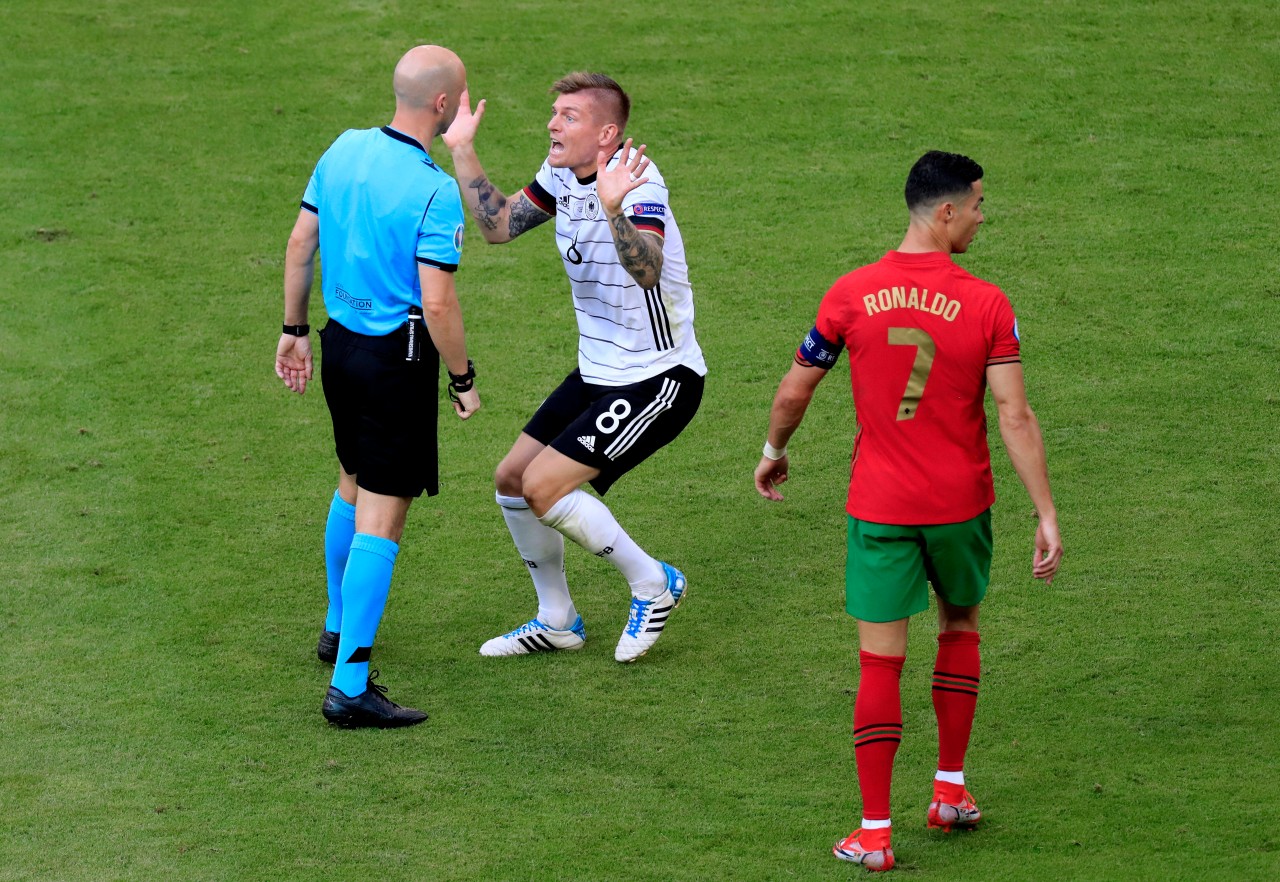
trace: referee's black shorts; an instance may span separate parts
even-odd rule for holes
[[[624,386],[606,386],[586,383],[576,368],[544,402],[523,429],[526,434],[576,461],[599,470],[600,475],[589,483],[602,496],[618,479],[677,437],[697,412],[703,394],[704,378],[690,368],[678,366],[645,380]]]
[[[378,338],[354,332],[331,319],[320,333],[322,349],[321,376],[323,392],[331,414],[337,456],[345,472],[356,475],[358,487],[374,493],[403,497],[438,494],[437,432],[439,355],[426,337],[419,362],[406,362],[407,333],[403,330]]]

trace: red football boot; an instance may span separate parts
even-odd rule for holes
[[[939,828],[949,833],[953,828],[970,829],[975,828],[983,816],[964,786],[935,780],[933,801],[929,805],[927,815],[927,824],[929,828]]]
[[[868,830],[860,827],[843,840],[834,845],[833,854],[840,859],[860,864],[872,871],[886,871],[892,869],[895,863],[893,852],[890,846],[891,828]]]

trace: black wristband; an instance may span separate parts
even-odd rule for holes
[[[472,389],[476,375],[474,363],[468,359],[466,372],[462,374],[455,374],[447,371],[450,381],[451,388],[459,392],[466,392]]]
[[[310,329],[310,324],[293,325],[285,324],[282,327],[282,334],[298,337],[308,336]]]

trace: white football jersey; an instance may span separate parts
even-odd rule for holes
[[[658,285],[653,289],[642,289],[620,263],[609,226],[596,191],[596,175],[580,181],[570,169],[552,168],[545,161],[524,193],[537,206],[555,215],[555,238],[569,278],[580,335],[578,353],[579,367],[585,383],[614,386],[636,383],[681,364],[704,376],[707,368],[694,333],[694,306],[682,238],[670,207],[668,190],[658,168],[650,162],[644,173],[648,181],[625,196],[622,210],[639,230],[653,232],[663,237],[663,264]],[[621,148],[607,166],[612,169],[620,159]]]

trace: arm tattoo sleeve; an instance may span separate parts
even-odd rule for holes
[[[641,233],[625,215],[619,214],[611,219],[610,226],[620,263],[642,288],[649,289],[654,288],[660,279],[662,264],[662,245],[652,236]]]
[[[468,188],[476,190],[477,200],[472,212],[474,217],[481,226],[489,230],[496,230],[498,225],[497,219],[507,203],[506,197],[491,184],[487,177],[482,175],[474,179],[468,184]]]
[[[551,216],[533,204],[524,196],[523,191],[511,200],[510,205],[508,225],[509,236],[513,239],[525,232],[549,220]]]

